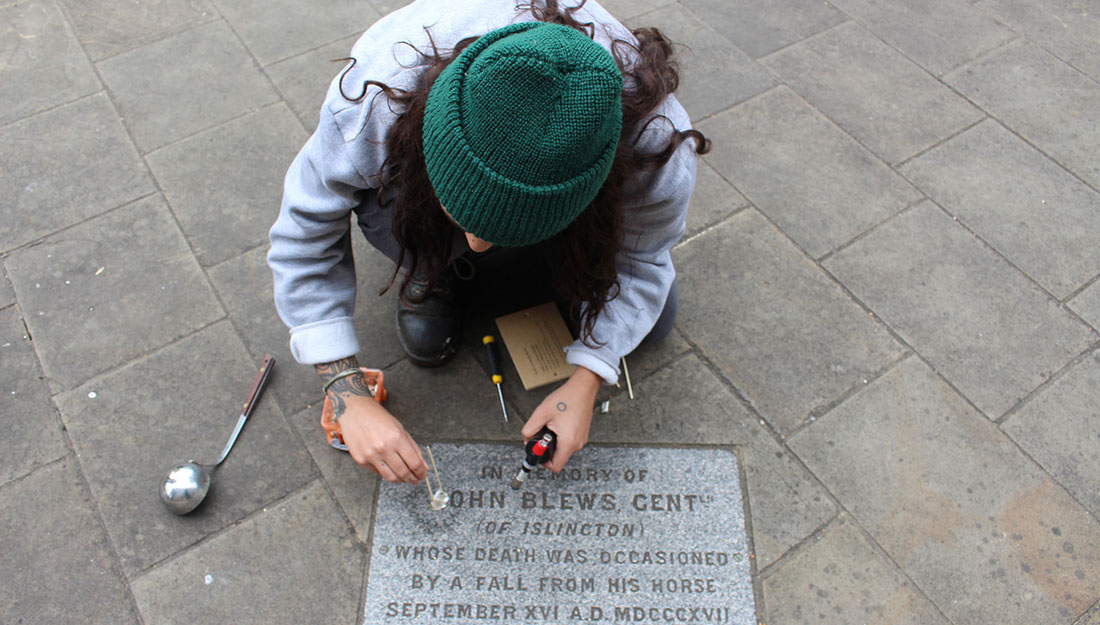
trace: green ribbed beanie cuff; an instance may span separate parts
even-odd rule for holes
[[[550,237],[564,229],[592,202],[609,174],[622,127],[621,94],[624,79],[609,52],[578,31],[561,25],[532,22],[515,24],[491,32],[476,40],[443,70],[432,86],[425,112],[423,142],[428,176],[438,198],[451,216],[465,231],[494,244],[511,246],[528,245]]]

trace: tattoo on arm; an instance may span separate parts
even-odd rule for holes
[[[556,406],[556,409],[560,412],[564,412],[567,410],[567,406],[565,402],[558,402]]]
[[[328,394],[332,398],[334,406],[334,420],[339,420],[346,408],[346,398],[352,396],[372,396],[367,386],[365,377],[361,375],[349,375],[338,380],[330,386]],[[316,365],[315,370],[325,383],[333,376],[348,369],[358,369],[359,365],[355,355],[335,361]]]

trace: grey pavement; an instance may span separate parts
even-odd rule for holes
[[[636,401],[612,387],[612,412],[595,418],[592,442],[737,446],[744,464],[757,621],[762,624],[1100,625],[1100,16],[1094,0],[606,0],[605,6],[631,26],[657,25],[681,45],[682,102],[714,148],[702,159],[686,236],[673,252],[680,276],[681,312],[673,336],[630,357]],[[318,428],[320,388],[314,372],[291,359],[285,329],[274,311],[264,254],[286,167],[314,127],[321,96],[356,36],[402,0],[132,2],[128,0],[0,0],[0,623],[361,623],[378,480],[326,445]],[[519,424],[503,425],[476,337],[488,319],[475,320],[462,355],[446,369],[425,372],[405,362],[392,328],[394,297],[374,297],[390,275],[387,261],[359,241],[362,363],[385,369],[393,409],[420,441],[517,441]],[[263,354],[279,358],[268,392],[217,481],[211,500],[187,519],[172,516],[158,503],[154,489],[168,465],[219,451]],[[506,369],[505,395],[513,414],[529,413],[541,400]]]

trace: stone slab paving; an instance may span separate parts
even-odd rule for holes
[[[44,239],[40,245],[19,250],[4,260],[21,305],[27,327],[36,338],[36,348],[51,385],[56,392],[67,389],[200,328],[222,316],[221,308],[160,195],[149,197]]]
[[[0,487],[0,527],[4,531],[0,543],[4,556],[0,561],[0,575],[5,580],[0,589],[0,621],[7,623],[35,623],[123,625],[141,623],[134,607],[125,578],[119,573],[115,557],[92,504],[88,498],[77,462],[70,455],[63,460],[46,465],[19,481]]]
[[[1019,35],[969,3],[950,0],[925,0],[921,2],[911,2],[907,0],[836,0],[832,4],[875,33],[879,37],[937,76],[994,49]]]
[[[681,84],[677,97],[693,120],[698,120],[727,108],[775,85],[775,79],[758,63],[681,5],[674,3],[639,16],[628,27],[653,26],[658,28],[681,47],[677,51],[682,69]]]
[[[307,138],[294,115],[283,103],[277,103],[147,155],[147,161],[200,264],[204,266],[213,265],[266,242],[272,214],[281,201],[282,189],[268,182],[281,178]]]
[[[826,416],[791,438],[790,447],[927,596],[954,622],[1043,623],[1070,622],[1089,608],[1100,590],[1100,524],[1005,436],[917,358],[909,358]]]
[[[250,359],[229,323],[223,321],[134,363],[55,398],[82,465],[97,506],[128,576],[135,574],[306,484],[317,475],[315,467],[271,397],[262,398],[243,430],[238,445],[214,474],[210,495],[200,508],[187,517],[175,517],[159,502],[158,489],[168,468],[191,459],[201,463],[213,463],[230,435],[261,361]],[[295,365],[276,362],[276,368]]]
[[[911,61],[854,22],[846,23],[793,45],[765,58],[760,61],[808,101],[881,158],[889,163],[901,162],[981,119],[983,114]]]
[[[658,25],[677,41],[684,71],[680,98],[715,147],[702,161],[683,240],[673,253],[680,275],[681,317],[671,337],[629,356],[636,401],[622,388],[601,388],[612,412],[596,417],[589,438],[605,444],[737,446],[743,466],[758,622],[1100,624],[1095,446],[1100,298],[1095,217],[1100,186],[1100,16],[1082,0],[773,0],[606,0],[605,6],[633,26]],[[366,563],[379,481],[323,442],[318,424],[320,388],[312,368],[291,362],[286,331],[272,306],[264,231],[275,217],[284,169],[317,120],[317,107],[347,52],[367,24],[411,0],[246,3],[242,0],[138,3],[116,0],[7,0],[0,5],[0,475],[0,579],[0,622],[363,622]],[[421,442],[519,442],[518,430],[549,389],[524,391],[506,362],[504,393],[515,423],[503,425],[480,341],[499,305],[482,283],[466,327],[462,354],[450,368],[426,373],[405,362],[393,331],[393,297],[375,298],[391,266],[356,235],[352,240],[360,275],[357,323],[362,363],[385,368],[394,403]],[[221,449],[255,367],[269,351],[279,358],[269,391],[216,480],[211,502],[187,519],[168,515],[153,494],[167,464]],[[510,304],[535,295],[509,287]],[[175,587],[200,597],[183,606]]]
[[[59,0],[69,15],[85,53],[95,62],[141,46],[149,44],[187,29],[216,20],[220,15],[209,0],[193,0],[186,2],[133,3],[127,0]]]
[[[682,0],[682,4],[707,23],[721,25],[723,35],[738,47],[753,57],[757,58],[849,19],[834,8],[834,3],[807,2],[800,0],[780,0],[770,3],[768,10],[761,11],[758,3],[747,0]]]
[[[1069,303],[1069,307],[1078,314],[1095,330],[1100,328],[1100,283],[1094,283],[1072,299]]]
[[[1096,517],[1100,519],[1100,490],[1096,486],[1100,481],[1100,463],[1095,461],[1100,455],[1100,424],[1095,416],[1095,402],[1088,392],[1100,385],[1100,355],[1094,352],[1080,362],[1075,364],[1061,377],[1044,389],[1005,422],[1003,429],[1059,483],[1063,486]]]
[[[687,218],[685,237],[689,237],[708,227],[718,224],[739,210],[748,206],[748,201],[707,162],[699,160],[697,168],[696,186],[693,192]]]
[[[0,250],[7,251],[156,191],[153,183],[105,94],[100,93],[58,107],[0,128],[0,169],[4,174],[0,182]]]
[[[133,581],[133,595],[146,623],[204,625],[232,622],[241,624],[294,623],[356,623],[365,558],[344,518],[320,481],[313,481],[307,488],[263,509],[236,526]]]
[[[308,132],[315,130],[319,119],[319,112],[329,85],[343,70],[347,63],[336,60],[347,57],[361,33],[358,33],[266,67],[265,71]]]
[[[54,0],[36,0],[22,3],[6,3],[0,10],[0,48],[3,52],[4,61],[0,68],[0,83],[5,86],[0,95],[0,124],[4,124],[101,90],[93,68],[78,43],[64,14]]]
[[[703,158],[813,257],[820,258],[869,228],[921,198],[921,194],[868,150],[859,144],[787,87],[779,87],[696,125],[714,142],[713,152]]]
[[[1100,84],[1063,63],[1047,52],[1026,41],[1018,41],[943,77],[946,82],[1006,124],[1028,141],[1096,188],[1100,188]]]
[[[1100,15],[1095,10],[1095,6],[1080,0],[980,0],[975,4],[1002,23],[1007,25],[1093,78],[1100,80]]]
[[[899,357],[905,350],[892,337],[757,212],[744,211],[676,251],[674,258],[679,268],[681,300],[680,327],[706,358],[712,361],[767,421],[782,433],[793,431],[811,416],[822,412],[833,402]]]
[[[828,260],[824,266],[921,354],[991,419],[996,419],[1092,344],[1096,335],[1048,295],[930,202],[925,202],[890,221]]]
[[[329,446],[320,427],[320,404],[302,409],[290,419],[320,472],[341,511],[351,525],[359,542],[365,545],[369,543],[371,532],[375,501],[381,480],[374,474],[363,470],[348,453]]]
[[[68,449],[56,409],[50,401],[49,388],[38,366],[33,347],[17,308],[13,307],[0,311],[0,413],[11,416],[4,420],[3,435],[0,439],[0,485],[5,484],[67,454]]]
[[[765,425],[752,415],[722,381],[694,354],[689,354],[665,367],[659,372],[635,384],[636,400],[629,400],[621,393],[613,399],[611,413],[595,417],[590,436],[591,441],[611,444],[622,443],[651,444],[658,443],[736,445],[740,448],[745,468],[751,512],[753,541],[757,567],[763,569],[835,515],[836,509],[831,499],[811,475],[776,442]]]
[[[222,14],[260,64],[265,66],[328,43],[340,37],[361,33],[381,16],[369,3],[356,0],[329,0],[307,3],[290,0],[270,1],[258,4],[249,0],[213,0]],[[295,28],[286,28],[285,24],[294,24]]]
[[[621,20],[629,20],[640,16],[659,8],[675,4],[675,0],[604,0],[601,4],[611,13]]]
[[[907,163],[899,171],[941,206],[1060,300],[1075,292],[1100,272],[1100,195],[998,123],[987,120]]]
[[[866,536],[847,517],[842,517],[808,541],[790,559],[786,565],[763,582],[765,599],[769,605],[769,622],[778,625],[806,625],[822,623],[889,623],[899,625],[948,625],[948,621],[888,557],[877,550],[874,541]]]
[[[148,152],[272,103],[278,99],[278,95],[227,23],[218,20],[100,62],[97,67],[139,149]]]

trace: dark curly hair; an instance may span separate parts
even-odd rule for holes
[[[679,85],[679,69],[673,57],[673,44],[657,28],[639,28],[631,31],[637,43],[614,39],[610,50],[626,81],[622,96],[623,130],[610,174],[593,201],[570,225],[550,240],[559,253],[552,286],[559,297],[584,304],[580,322],[582,340],[591,347],[594,324],[605,304],[615,298],[619,289],[616,257],[623,247],[623,185],[638,171],[654,171],[665,164],[684,140],[694,139],[696,154],[707,154],[711,144],[698,130],[672,130],[667,144],[658,152],[647,152],[636,147],[644,131],[658,119],[668,119],[652,113]],[[387,157],[381,167],[379,201],[396,203],[392,228],[400,249],[395,270],[383,293],[393,286],[407,257],[411,264],[401,284],[401,298],[416,271],[427,272],[430,293],[449,259],[455,224],[445,215],[429,181],[425,165],[422,135],[425,107],[433,83],[443,69],[478,37],[463,38],[451,50],[440,50],[426,28],[431,50],[420,50],[407,43],[418,53],[423,70],[415,86],[408,90],[392,88],[378,81],[364,80],[361,93],[353,98],[343,92],[343,78],[356,62],[350,58],[339,61],[352,61],[340,79],[341,94],[352,103],[362,101],[371,86],[378,87],[398,115],[386,137]],[[581,22],[574,16],[586,0],[574,7],[561,8],[557,0],[543,0],[518,7],[531,13],[535,20],[569,26],[593,38],[594,25]]]

